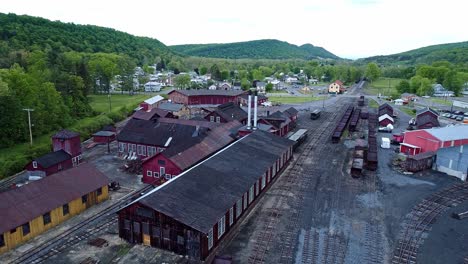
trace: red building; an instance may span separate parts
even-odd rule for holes
[[[439,119],[438,121],[439,114],[438,112],[430,108],[424,108],[426,109],[419,110],[416,114],[416,127],[419,129],[426,129],[440,126]]]
[[[390,124],[394,125],[394,120],[390,115],[386,114],[379,116],[378,119],[379,124],[381,127],[385,127]]]
[[[164,118],[175,118],[175,117],[171,112],[161,109],[157,108],[153,108],[149,110],[143,110],[143,109],[135,111],[132,116],[132,118],[136,119],[145,120],[151,120],[163,117]]]
[[[37,176],[41,177],[48,176],[55,173],[59,172],[59,171],[68,169],[73,167],[72,156],[63,150],[57,150],[59,151],[51,152],[38,158],[34,159],[29,163],[27,164],[25,168],[28,172],[30,176]]]
[[[138,110],[148,111],[154,108],[158,107],[158,106],[164,99],[162,96],[158,95],[155,96],[146,100],[141,103],[140,104],[140,109]]]
[[[142,166],[143,175],[142,182],[150,184],[159,185],[172,178],[178,175],[185,170],[211,155],[235,140],[236,136],[235,130],[243,125],[237,121],[231,121],[231,122],[223,124],[206,133],[208,134],[200,142],[190,146],[190,144],[185,143],[181,146],[171,146],[162,152],[155,155],[144,160]]]
[[[76,132],[70,131],[65,129],[58,132],[54,135],[52,137],[53,151],[63,150],[71,155],[73,164],[74,166],[80,163],[82,151],[81,147],[80,134]]]
[[[166,118],[160,118],[157,120],[145,120],[131,119],[117,136],[120,155],[129,157],[133,157],[143,159],[154,155],[165,150],[167,148],[180,144],[188,145],[197,143],[205,137],[209,127],[215,127],[220,125],[218,124],[205,121],[186,120]]]
[[[110,131],[99,131],[93,134],[93,142],[100,144],[108,143],[114,141],[116,138],[116,132]]]
[[[292,141],[261,131],[256,131],[230,145],[226,148],[181,174],[176,178],[151,191],[118,212],[119,217],[119,236],[131,243],[143,244],[172,251],[177,254],[188,255],[190,259],[201,260],[210,260],[217,248],[233,229],[240,224],[256,202],[271,185],[285,167],[292,156]]]
[[[215,110],[205,116],[205,119],[211,122],[224,123],[236,120],[243,124],[247,124],[247,113],[240,107],[235,103],[231,102],[220,105],[218,106],[217,106]]]
[[[239,102],[239,96],[247,92],[243,91],[233,90],[214,90],[202,89],[200,90],[174,90],[169,93],[168,92],[169,98],[172,102],[187,105],[217,105],[226,103],[231,102]]]
[[[284,112],[277,111],[272,114],[265,117],[259,117],[259,123],[272,126],[274,133],[273,131],[274,134],[282,137],[288,134],[289,131],[293,128],[293,124],[289,115]]]
[[[380,105],[378,109],[378,115],[379,117],[384,115],[386,114],[390,116],[391,117],[395,117],[393,107],[388,104],[389,103],[385,103],[381,105]]]
[[[465,145],[468,145],[468,125],[460,125],[456,126],[409,131],[405,132],[404,140],[400,147],[401,153],[412,155],[429,151],[437,152],[441,148],[453,147]]]

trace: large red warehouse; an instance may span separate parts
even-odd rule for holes
[[[293,141],[273,135],[267,132],[256,131],[233,143],[213,156],[183,173],[176,178],[155,189],[119,211],[119,236],[132,243],[143,244],[172,251],[178,254],[187,255],[191,260],[198,261],[207,259],[235,227],[252,208],[258,198],[271,184],[280,171],[284,168],[291,157]]]
[[[401,144],[400,149],[401,153],[413,155],[429,151],[437,152],[438,149],[443,148],[459,146],[466,145],[468,144],[468,125],[459,125],[455,126],[451,126],[445,127],[410,131],[406,131],[403,144]]]
[[[233,90],[215,90],[201,89],[199,90],[174,90],[169,93],[168,92],[169,98],[172,102],[187,105],[217,105],[226,103],[231,102],[239,102],[239,96],[246,93],[245,91]]]

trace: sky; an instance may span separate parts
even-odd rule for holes
[[[73,0],[0,0],[0,12],[31,15],[60,21],[109,27],[135,35],[155,38],[167,45],[210,43],[225,43],[264,39],[276,39],[299,45],[307,43],[322,47],[341,57],[353,59],[378,55],[392,54],[435,44],[468,41],[468,18],[466,14],[468,7],[468,1],[464,0],[300,0],[279,1],[239,0],[234,1],[216,0],[135,0],[131,1],[117,0],[112,1],[102,0]]]

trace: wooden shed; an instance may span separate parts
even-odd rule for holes
[[[108,197],[108,187],[109,179],[102,173],[92,165],[86,163],[77,167],[57,173],[40,180],[32,182],[21,187],[0,193],[0,208],[2,208],[0,226],[0,253],[4,252],[20,244],[53,227],[88,208],[107,199]]]
[[[429,152],[425,152],[414,155],[411,155],[406,158],[405,164],[405,168],[407,171],[414,172],[422,171],[423,170],[432,168],[435,158],[436,153],[431,151],[427,151]]]
[[[116,133],[112,131],[99,131],[93,134],[93,141],[96,143],[102,144],[109,143],[115,140],[116,138]]]

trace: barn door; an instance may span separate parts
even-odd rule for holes
[[[142,228],[143,240],[143,244],[149,246],[151,246],[151,242],[149,230],[149,224],[147,223],[142,223]]]
[[[187,230],[187,234],[186,253],[190,258],[197,259],[197,260],[200,259],[200,239],[199,234],[200,233],[189,230]]]

